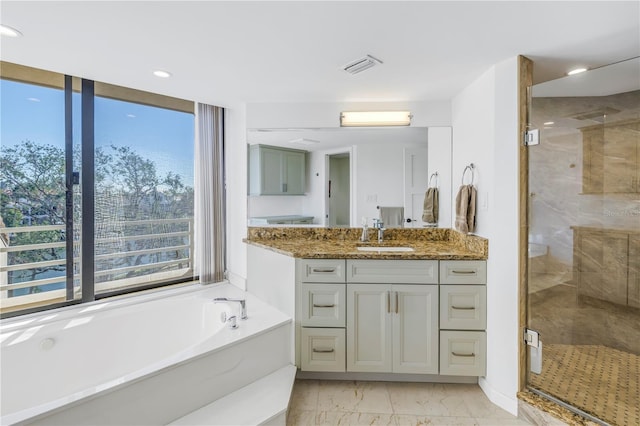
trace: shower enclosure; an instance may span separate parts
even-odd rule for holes
[[[533,86],[531,93],[530,126],[539,130],[539,145],[529,146],[529,177],[528,328],[538,332],[541,344],[528,347],[530,370],[527,377],[528,389],[602,422],[614,425],[640,425],[640,60],[636,58]]]

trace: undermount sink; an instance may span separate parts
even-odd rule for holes
[[[414,250],[413,248],[409,247],[384,246],[383,246],[360,246],[356,248],[360,251],[375,252],[413,252]]]

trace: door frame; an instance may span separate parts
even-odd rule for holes
[[[323,151],[324,159],[324,176],[323,189],[324,193],[323,202],[323,214],[322,223],[324,227],[329,226],[329,187],[330,165],[330,157],[339,154],[348,154],[349,158],[349,185],[350,195],[349,199],[350,219],[349,227],[356,226],[355,215],[355,204],[354,197],[356,193],[356,186],[355,179],[356,175],[355,146],[343,147],[331,150]]]

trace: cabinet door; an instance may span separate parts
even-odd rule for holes
[[[440,285],[440,328],[444,329],[463,330],[484,330],[486,327],[486,287],[483,285]]]
[[[298,290],[301,291],[301,317],[300,322],[303,327],[345,327],[345,284],[313,283],[301,283]]]
[[[392,285],[393,346],[393,373],[438,374],[438,285]]]
[[[279,194],[283,193],[284,176],[283,175],[283,154],[281,151],[264,148],[261,152],[261,159],[260,164],[261,168],[260,172],[261,176],[261,194],[270,195]]]
[[[486,374],[486,333],[483,331],[440,331],[440,375],[483,376]]]
[[[342,328],[302,328],[301,335],[301,371],[320,371],[345,372],[345,330]]]
[[[284,176],[283,185],[283,193],[286,195],[304,195],[305,191],[305,154],[302,152],[283,152],[283,159]]]
[[[383,284],[347,284],[347,371],[364,372],[392,372],[392,366],[391,335],[392,331],[391,312],[391,286]]]

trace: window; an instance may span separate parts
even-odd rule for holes
[[[1,194],[0,215],[0,291],[3,314],[28,308],[39,309],[90,300],[111,294],[193,279],[194,155],[194,124],[193,103],[177,99],[87,80],[82,80],[2,62],[1,97],[2,137],[0,183]]]

